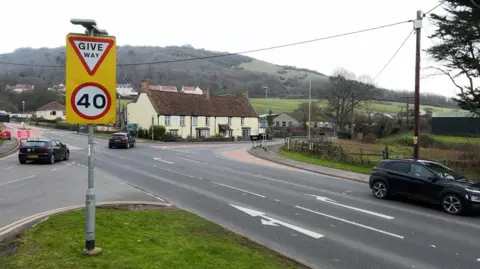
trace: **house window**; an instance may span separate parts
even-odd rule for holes
[[[171,121],[171,120],[170,116],[165,116],[165,126],[169,126]]]
[[[292,126],[292,122],[290,120],[288,123],[289,126]]]
[[[280,126],[280,122],[276,121],[278,122],[275,122],[276,127],[279,127]]]
[[[66,116],[66,111],[63,111],[63,116]]]
[[[284,121],[282,121],[282,127],[286,127],[286,122]]]
[[[56,115],[56,111],[52,111],[51,110],[50,115],[54,115],[55,116]]]
[[[228,125],[232,125],[232,117],[228,117]]]
[[[210,124],[210,117],[205,117],[205,126],[209,126]]]
[[[250,128],[242,128],[242,137],[249,137],[250,135]]]
[[[192,117],[192,124],[193,126],[197,126],[198,124],[198,117]]]
[[[169,132],[174,136],[178,136],[178,130],[174,129],[176,130],[170,130]]]
[[[180,126],[185,126],[185,116],[180,116]]]
[[[198,129],[197,132],[197,137],[207,138],[210,137],[210,130],[208,129]]]
[[[241,126],[244,126],[245,118],[243,117],[241,117]]]
[[[316,122],[314,122],[314,128],[317,128],[318,127],[318,123]]]

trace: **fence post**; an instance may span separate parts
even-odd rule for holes
[[[364,149],[360,148],[360,163],[363,164],[363,150]]]
[[[387,144],[385,147],[385,155],[384,153],[385,159],[389,159],[389,149]]]

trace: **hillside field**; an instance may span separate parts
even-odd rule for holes
[[[289,99],[267,98],[267,107],[265,104],[265,98],[250,98],[251,103],[259,115],[267,113],[270,109],[274,112],[272,113],[290,112],[294,111],[298,106],[300,104],[304,102],[308,102],[308,99]],[[373,105],[373,111],[376,112],[392,113],[396,113],[400,112],[402,107],[405,109],[405,103],[393,102],[380,101]],[[436,107],[432,106],[422,105],[421,109],[430,108],[435,112],[440,112],[453,111],[456,109]],[[322,106],[327,107],[327,100],[321,100]],[[121,100],[121,104],[124,105],[131,100]],[[316,99],[312,99],[312,102],[319,101]],[[409,105],[413,108],[413,104]],[[365,111],[360,110],[361,113]]]

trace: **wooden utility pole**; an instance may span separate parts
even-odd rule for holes
[[[419,157],[419,140],[418,138],[419,134],[420,114],[420,75],[421,53],[421,32],[423,15],[421,10],[418,9],[416,19],[414,22],[414,28],[416,32],[416,46],[415,69],[415,84],[414,107],[414,129],[413,146],[414,144],[413,153],[413,159],[417,160]]]

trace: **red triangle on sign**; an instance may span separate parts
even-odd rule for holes
[[[85,69],[90,76],[93,76],[101,65],[103,61],[108,54],[114,43],[112,39],[99,38],[95,37],[78,37],[72,36],[67,39],[82,63]]]

